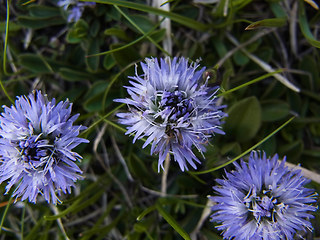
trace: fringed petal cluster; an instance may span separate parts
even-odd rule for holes
[[[122,99],[116,99],[115,101],[124,103],[128,105],[130,112],[116,114],[120,119],[120,123],[128,126],[128,130],[125,134],[134,134],[133,142],[144,137],[146,138],[143,148],[151,143],[151,154],[159,154],[158,170],[163,167],[163,164],[167,155],[170,154],[179,165],[182,171],[188,170],[188,164],[197,169],[196,162],[201,163],[192,150],[193,145],[202,154],[212,134],[224,134],[221,128],[221,119],[227,115],[221,110],[226,106],[218,106],[216,96],[217,88],[212,89],[207,86],[207,78],[202,83],[202,78],[205,68],[198,70],[199,65],[193,61],[190,65],[187,59],[183,58],[175,58],[171,59],[168,57],[159,59],[155,58],[146,58],[144,63],[140,63],[144,74],[140,75],[136,71],[136,75],[131,77],[129,83],[132,85],[126,87],[130,98]]]
[[[73,125],[79,114],[71,116],[71,110],[72,104],[68,101],[56,103],[55,98],[51,102],[39,91],[35,91],[26,96],[19,96],[12,107],[3,106],[4,110],[0,117],[0,183],[8,181],[6,188],[7,194],[14,185],[13,196],[20,197],[22,201],[27,199],[31,202],[36,203],[38,194],[41,194],[47,202],[55,204],[60,201],[57,196],[62,193],[70,193],[75,181],[82,178],[81,174],[82,172],[75,162],[81,159],[81,155],[71,150],[81,143],[88,143],[86,139],[78,138],[79,131],[85,129],[83,126]]]
[[[277,154],[271,158],[267,158],[265,153],[261,153],[254,151],[250,154],[248,163],[242,160],[240,164],[234,163],[236,169],[231,172],[226,172],[225,179],[218,179],[217,182],[220,186],[213,187],[218,196],[210,197],[214,205],[212,208],[213,212],[211,220],[220,224],[216,228],[222,231],[224,239],[247,240],[255,239],[258,240],[270,240],[293,239],[297,231],[313,230],[309,219],[313,217],[312,213],[318,208],[312,205],[316,200],[317,194],[312,190],[303,186],[311,181],[302,176],[300,170],[289,169],[285,165],[285,158],[280,162]]]

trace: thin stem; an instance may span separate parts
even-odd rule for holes
[[[3,58],[3,70],[5,75],[9,75],[6,69],[6,65],[7,51],[8,39],[9,31],[8,33],[9,27],[9,15],[10,11],[9,10],[10,0],[8,0],[6,1],[7,7],[6,25],[5,28],[5,39],[4,43]],[[0,77],[0,86],[4,93],[11,102],[11,103],[15,103],[14,102],[7,92],[2,82],[2,80]],[[1,232],[1,228],[0,230]]]
[[[11,204],[13,197],[11,196],[6,207],[1,220],[0,227],[0,235],[2,230],[2,229],[5,218],[7,214],[9,208]]]
[[[63,235],[64,239],[69,240],[71,239],[67,236],[67,235],[62,222],[61,219],[62,218],[57,218],[56,220],[61,232]],[[53,214],[57,215],[59,214],[59,210],[58,209],[55,205],[51,204],[50,203],[51,210],[55,213]]]
[[[24,205],[21,218],[21,240],[25,239],[24,238],[24,226],[25,214],[26,208],[26,204],[24,201]]]
[[[152,42],[158,49],[169,56],[171,56],[169,55],[171,54],[166,51],[158,44],[149,36],[134,22],[131,18],[127,15],[116,5],[114,5],[114,8],[122,14],[135,28],[148,38],[148,40]]]
[[[5,75],[9,75],[8,74],[6,70],[6,59],[7,51],[6,53],[7,49],[8,37],[9,32],[8,34],[9,24],[9,13],[10,15],[9,6],[9,0],[6,1],[7,9],[6,14],[6,18],[5,35],[4,49],[3,56],[3,70]]]
[[[167,186],[167,178],[169,170],[170,160],[170,153],[167,153],[167,154],[164,165],[164,169],[161,181],[161,195],[162,197],[166,196]]]

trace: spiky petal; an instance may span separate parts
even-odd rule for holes
[[[226,178],[216,180],[220,186],[212,187],[218,195],[210,198],[215,204],[212,208],[213,212],[211,220],[220,224],[216,228],[222,231],[224,239],[247,240],[255,239],[258,240],[269,240],[292,239],[297,231],[308,229],[311,230],[312,226],[309,219],[313,217],[311,212],[316,211],[316,207],[312,205],[316,200],[316,194],[313,190],[303,187],[310,181],[302,176],[300,170],[290,170],[285,165],[285,160],[279,161],[278,155],[275,155],[271,158],[267,158],[265,153],[261,153],[253,151],[250,155],[248,163],[242,160],[240,164],[234,163],[236,169],[230,173],[226,171]]]
[[[163,168],[163,163],[168,153],[173,156],[173,158],[179,165],[182,171],[188,170],[188,164],[197,169],[195,162],[201,163],[192,150],[192,146],[195,146],[201,154],[205,151],[205,146],[213,133],[224,134],[221,128],[221,119],[227,115],[220,110],[226,106],[217,106],[217,99],[215,95],[217,88],[211,90],[207,85],[207,78],[204,83],[201,81],[205,68],[198,70],[199,65],[193,61],[190,65],[185,57],[171,59],[168,57],[159,59],[155,58],[146,58],[144,63],[140,63],[144,74],[129,77],[131,86],[126,87],[130,98],[122,99],[117,99],[114,101],[125,103],[129,106],[130,112],[116,114],[120,119],[120,123],[128,126],[126,134],[135,134],[133,142],[144,137],[146,138],[143,148],[151,143],[151,154],[159,154],[158,169]]]
[[[78,138],[79,131],[85,129],[84,126],[72,125],[79,115],[71,116],[71,110],[72,104],[68,101],[56,103],[55,98],[51,102],[39,91],[35,91],[26,96],[19,96],[12,107],[3,106],[4,110],[0,117],[0,183],[8,181],[6,188],[7,194],[14,185],[13,196],[20,197],[22,201],[27,199],[31,202],[36,203],[38,194],[42,194],[46,201],[55,204],[59,201],[57,194],[71,192],[71,188],[78,179],[82,179],[80,168],[74,163],[82,157],[71,149],[82,143],[88,143],[86,139]]]

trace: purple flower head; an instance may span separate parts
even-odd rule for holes
[[[62,193],[71,192],[71,188],[78,179],[82,179],[80,168],[74,163],[82,157],[71,149],[82,143],[88,143],[86,139],[78,138],[79,131],[86,128],[82,126],[72,125],[79,115],[71,116],[71,110],[72,104],[67,101],[56,104],[55,98],[51,102],[39,91],[34,91],[28,96],[21,96],[17,98],[14,106],[8,107],[3,105],[4,111],[0,117],[0,183],[8,180],[8,184],[6,187],[7,194],[13,185],[16,185],[12,196],[21,197],[22,201],[28,198],[30,202],[36,203],[38,194],[42,194],[47,202],[55,204],[60,201],[56,196]]]
[[[57,4],[60,7],[64,7],[62,8],[66,11],[68,11],[68,17],[67,21],[70,22],[77,22],[81,17],[85,7],[88,6],[95,6],[95,2],[79,2],[76,0],[59,0]]]
[[[128,104],[130,112],[117,114],[121,123],[129,126],[126,134],[135,134],[133,142],[146,136],[146,140],[142,148],[151,143],[151,154],[159,154],[158,172],[162,166],[167,154],[171,154],[176,162],[177,161],[182,171],[188,170],[187,162],[194,168],[197,168],[195,162],[201,163],[192,151],[192,146],[195,146],[201,154],[205,151],[205,146],[212,134],[216,133],[220,134],[224,134],[220,127],[222,118],[227,115],[220,110],[226,106],[218,106],[215,94],[218,89],[210,89],[207,85],[207,79],[204,83],[200,82],[205,69],[197,70],[199,65],[194,62],[190,64],[184,57],[172,59],[168,58],[161,58],[159,63],[157,58],[146,58],[144,63],[140,63],[144,74],[129,77],[131,86],[126,87],[130,97],[125,99],[116,99],[115,101]]]
[[[317,194],[312,190],[303,186],[311,181],[302,176],[300,170],[289,169],[285,165],[285,158],[282,162],[278,161],[278,155],[275,155],[271,158],[266,158],[265,153],[260,153],[254,151],[250,154],[248,164],[242,160],[240,164],[234,163],[236,169],[230,173],[226,172],[226,178],[216,180],[220,186],[212,187],[219,196],[209,197],[216,204],[211,208],[214,212],[211,217],[211,220],[218,223],[217,229],[223,231],[223,235],[224,239],[244,240],[269,240],[292,239],[297,231],[313,230],[309,219],[313,217],[310,212],[316,211],[317,207],[310,204],[316,202]]]

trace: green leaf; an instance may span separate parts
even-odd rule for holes
[[[122,40],[128,41],[129,40],[128,36],[127,36],[125,31],[121,29],[113,27],[113,28],[106,29],[104,32],[105,35],[110,36],[114,36]]]
[[[237,65],[242,66],[246,65],[250,60],[247,56],[240,51],[237,51],[233,56],[233,58],[234,60]]]
[[[253,138],[256,134],[260,127],[261,123],[261,109],[260,104],[256,97],[248,97],[237,102],[230,107],[224,128],[228,136],[235,138],[239,142],[244,142],[249,140]]]
[[[276,136],[271,137],[268,141],[267,141],[261,144],[257,149],[263,151],[269,156],[274,154],[277,150],[277,145]]]
[[[286,10],[281,6],[283,5],[279,3],[281,2],[275,1],[277,2],[270,1],[270,8],[274,14],[277,18],[283,18],[287,17],[287,15]]]
[[[116,65],[116,63],[112,55],[108,54],[104,56],[103,63],[103,67],[107,70],[109,70]]]
[[[98,34],[100,29],[100,22],[98,20],[94,20],[92,24],[90,26],[90,35],[95,38]]]
[[[133,228],[135,232],[140,233],[145,233],[149,240],[153,240],[153,239],[148,230],[144,225],[145,224],[139,223],[135,223],[137,224],[134,224]]]
[[[320,87],[320,71],[317,58],[315,58],[311,54],[309,55],[305,55],[301,60],[299,64],[299,70],[305,71],[306,74],[300,75],[301,80],[302,78],[301,84],[306,88],[312,90],[314,90],[314,88],[319,89]]]
[[[158,15],[170,18],[171,20],[179,23],[190,28],[200,31],[207,31],[209,28],[209,26],[198,21],[180,15],[175,13],[156,8],[151,7],[145,4],[141,4],[129,1],[117,0],[93,0],[92,2],[100,3],[105,4],[116,5],[122,7],[129,8]]]
[[[222,93],[218,94],[218,98],[220,96],[224,96],[230,93],[238,90],[242,88],[257,82],[274,75],[274,74],[282,72],[283,70],[282,71],[281,69],[270,73],[265,74],[255,79],[249,81],[241,85],[225,91],[223,90],[222,89]]]
[[[91,55],[94,56],[98,56],[105,55],[118,51],[123,50],[128,47],[132,46],[142,40],[146,37],[150,37],[151,34],[153,34],[153,30],[155,30],[158,26],[158,24],[157,24],[148,32],[144,34],[140,37],[129,43],[125,45],[121,45],[120,47],[111,49],[111,50],[95,54]],[[153,38],[150,39],[154,40]],[[90,56],[89,56],[87,57],[92,57]],[[164,28],[163,30],[165,31]]]
[[[150,37],[155,41],[153,42],[159,42],[164,39],[166,32],[166,30],[164,29],[160,29],[155,31],[151,34],[150,33]]]
[[[228,155],[228,156],[232,155],[236,156],[240,154],[241,152],[241,147],[239,143],[237,142],[230,142],[232,143],[228,143],[223,146],[221,150],[221,154],[224,155]]]
[[[42,5],[34,4],[35,5],[30,5],[28,8],[29,12],[32,17],[41,18],[48,18],[60,16],[60,12],[59,8],[55,7],[46,6]]]
[[[134,62],[139,59],[139,54],[137,50],[137,49],[132,46],[129,46],[124,49],[113,52],[112,55],[115,60],[120,66],[125,67],[131,63]],[[119,48],[124,45],[122,44],[113,44],[109,47],[112,49],[116,49]]]
[[[12,22],[9,22],[8,28],[8,32],[11,32],[20,30],[22,27],[16,23]],[[6,24],[6,22],[0,22],[0,32],[5,32]]]
[[[155,24],[149,19],[151,18],[141,15],[128,15],[131,20],[144,32],[147,32],[151,30]],[[139,31],[137,31],[136,27],[130,24],[129,26],[132,30],[138,32],[139,34]]]
[[[59,68],[59,73],[62,78],[68,81],[76,82],[79,81],[84,81],[88,80],[92,78],[91,75],[81,71],[68,68],[61,68],[60,70]]]
[[[281,130],[292,121],[295,117],[294,116],[284,123],[283,124],[260,141],[236,157],[225,163],[213,168],[203,171],[194,172],[188,171],[192,174],[198,175],[213,172],[226,166],[241,158],[252,151],[253,150],[264,143],[278,132]]]
[[[88,34],[89,26],[84,20],[80,19],[68,32],[66,38],[67,42],[70,43],[78,43],[82,41],[87,35]]]
[[[105,81],[98,81],[100,82],[95,82],[86,95],[86,100],[83,105],[84,109],[89,112],[94,112],[101,111],[103,106],[101,99],[103,99],[103,93],[107,87],[109,83]]]
[[[190,236],[186,233],[184,229],[180,226],[172,216],[164,210],[160,204],[159,202],[158,204],[157,202],[156,207],[159,213],[170,225],[177,233],[179,233],[182,238],[186,240],[191,240]]]
[[[140,214],[139,215],[136,220],[139,221],[143,220],[141,219],[143,218],[148,214],[153,211],[157,209],[157,206],[155,205],[153,205],[147,208]]]
[[[89,57],[86,57],[85,61],[87,66],[88,67],[90,71],[95,72],[98,70],[100,57],[98,56],[93,56]],[[90,40],[88,45],[87,54],[85,55],[92,55],[98,53],[99,53],[100,49],[99,43],[99,39],[95,38],[95,39]]]
[[[263,27],[281,27],[285,25],[287,21],[287,18],[283,17],[285,18],[275,18],[265,19],[252,23],[245,28],[245,30],[252,30]]]
[[[303,1],[299,1],[299,12],[298,19],[300,28],[303,34],[309,43],[313,46],[317,48],[320,48],[320,41],[316,40],[312,33],[311,32],[308,22],[304,6]]]
[[[75,213],[91,205],[100,199],[101,195],[105,192],[105,187],[103,187],[108,185],[110,181],[109,179],[105,179],[106,177],[107,176],[104,176],[100,177],[98,182],[95,182],[86,187],[77,198],[73,199],[72,203],[69,207],[62,211],[58,214],[57,215],[45,216],[44,217],[45,220],[52,221],[65,216],[67,214],[71,213]]]
[[[52,73],[53,71],[57,71],[58,65],[52,61],[44,58],[39,55],[33,54],[23,54],[18,57],[19,64],[23,65],[22,66],[35,73]]]
[[[129,16],[122,10],[117,6],[114,6],[117,10],[118,11],[125,17],[125,19],[141,33],[144,35],[147,33],[142,29],[141,28],[140,26],[135,23],[136,22],[132,20],[130,16]],[[153,40],[150,36],[146,35],[147,38],[160,50],[164,53],[168,55],[170,55],[167,51],[163,49],[160,45]]]
[[[268,121],[270,122],[280,120],[284,118],[289,115],[290,107],[289,109],[289,104],[283,101],[279,100],[268,100],[261,103],[262,111],[262,121]]]
[[[18,16],[18,24],[22,26],[27,28],[38,29],[47,28],[51,26],[61,25],[65,25],[65,21],[61,18],[38,18],[27,16]]]
[[[304,144],[302,140],[300,139],[293,142],[283,145],[280,146],[278,150],[278,152],[280,155],[284,155],[288,157],[289,160],[293,162],[299,159],[301,155],[304,148]]]

